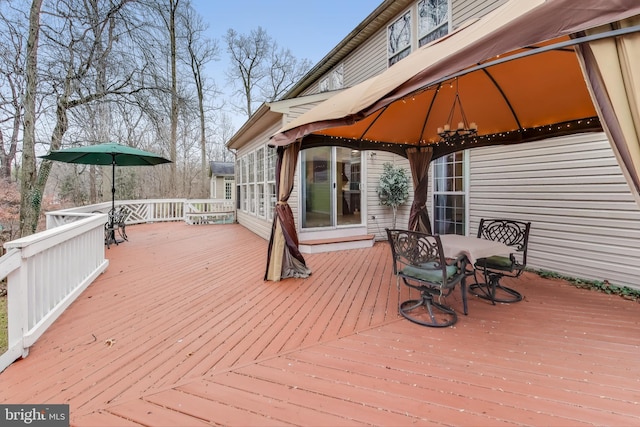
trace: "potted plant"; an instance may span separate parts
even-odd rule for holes
[[[377,189],[380,205],[391,207],[393,212],[393,224],[392,228],[396,227],[397,208],[408,200],[409,192],[409,179],[405,169],[387,162],[383,164],[383,172],[380,177],[379,185]]]

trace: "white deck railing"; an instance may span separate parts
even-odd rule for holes
[[[107,268],[109,261],[105,259],[104,238],[104,225],[107,216],[103,214],[85,215],[78,221],[6,243],[7,253],[0,258],[0,279],[7,278],[8,338],[8,349],[0,358],[0,370],[3,370],[17,358],[27,356],[29,348],[98,275]]]
[[[109,262],[105,257],[105,225],[111,202],[46,213],[47,230],[24,238],[5,243],[6,254],[0,257],[0,280],[7,279],[8,337],[8,350],[0,356],[0,372],[20,357],[26,357],[30,347],[60,315],[107,267]],[[127,213],[125,223],[132,224],[166,221],[187,221],[191,217],[208,212],[225,214],[225,223],[230,216],[235,221],[234,202],[227,200],[212,200],[162,199],[155,200],[119,201],[117,207],[124,206]],[[219,219],[214,215],[210,220],[215,222]]]

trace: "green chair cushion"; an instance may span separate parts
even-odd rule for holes
[[[477,260],[477,265],[487,268],[503,269],[510,270],[513,268],[513,264],[512,260],[508,257],[500,256],[493,256],[484,258]]]
[[[409,265],[404,267],[400,272],[402,275],[422,281],[434,283],[442,283],[442,270],[436,267],[436,262],[431,262],[423,264],[419,266],[413,266]],[[458,269],[456,265],[447,265],[446,270],[447,280],[457,273]]]

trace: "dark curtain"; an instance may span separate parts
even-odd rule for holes
[[[427,209],[428,172],[430,163],[433,156],[433,149],[428,147],[423,147],[419,148],[410,148],[406,150],[411,170],[414,188],[414,197],[410,212],[408,229],[414,231],[419,231],[432,234],[429,215]]]
[[[266,270],[264,280],[277,281],[290,277],[308,277],[312,271],[307,267],[304,258],[299,250],[299,243],[292,211],[288,203],[289,198],[293,190],[295,170],[301,142],[298,141],[290,145],[277,148],[276,179],[276,189],[278,200],[275,208],[273,224],[268,249]]]

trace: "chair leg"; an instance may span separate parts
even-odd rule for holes
[[[517,291],[511,288],[501,285],[497,280],[493,290],[494,297],[494,301],[505,303],[509,303],[518,302],[523,299],[522,295]],[[498,289],[502,291],[502,293],[506,294],[511,296],[504,298],[495,296]]]
[[[467,293],[466,277],[466,275],[461,282],[460,287],[461,285],[461,293],[462,297],[464,314],[468,315]]]
[[[494,306],[496,302],[503,303],[513,303],[521,301],[523,298],[519,292],[511,288],[501,285],[499,282],[503,276],[502,274],[484,271],[484,276],[485,282],[483,283],[478,282],[476,277],[475,283],[468,288],[470,293],[479,297],[491,301]],[[503,297],[504,293],[508,296]],[[501,293],[497,293],[498,289]]]
[[[426,291],[421,291],[422,296],[421,299],[408,300],[401,303],[399,309],[402,316],[413,322],[424,326],[435,327],[445,327],[453,325],[457,322],[457,315],[453,309],[434,301],[431,294]],[[422,309],[422,313],[417,311]]]

